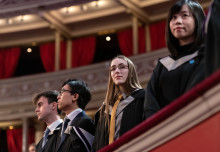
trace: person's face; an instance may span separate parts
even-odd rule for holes
[[[174,37],[178,39],[181,46],[184,45],[194,42],[195,36],[194,38],[195,23],[194,19],[191,12],[190,12],[189,8],[186,4],[184,5],[183,5],[180,12],[176,14],[173,15],[169,25],[170,25],[170,30]]]
[[[71,94],[71,89],[68,84],[67,84],[63,86],[60,92],[60,93],[57,98],[58,98],[58,109],[59,109],[65,112],[65,113],[69,113],[67,112],[72,111],[73,103],[73,99],[74,95]]]
[[[30,146],[29,148],[29,152],[35,152],[36,150],[35,146]]]
[[[37,115],[39,121],[40,120],[47,122],[47,121],[49,118],[52,112],[55,110],[56,106],[56,102],[55,102],[48,104],[48,99],[43,96],[42,97],[41,96],[37,102],[36,109],[35,111]]]
[[[114,58],[116,59],[112,60],[110,69],[111,73],[111,77],[113,81],[116,85],[123,86],[126,81],[126,78],[127,80],[129,70],[128,69],[128,65],[126,61],[122,59],[118,58]]]

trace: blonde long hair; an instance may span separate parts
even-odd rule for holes
[[[111,76],[111,72],[109,69],[109,75],[107,91],[105,99],[104,104],[101,108],[100,113],[100,119],[102,118],[102,114],[104,114],[105,124],[109,126],[109,107],[110,105],[113,106],[120,93],[119,86],[114,84],[114,83]],[[128,71],[129,69],[127,80],[126,78],[125,85],[125,93],[128,95],[130,95],[133,91],[137,89],[141,89],[142,88],[139,82],[135,66],[131,60],[125,56],[123,55],[119,55],[114,58],[113,58],[111,62],[115,59],[117,58],[122,59],[127,62],[128,66]]]

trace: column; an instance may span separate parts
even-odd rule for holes
[[[60,68],[60,58],[59,60],[60,56],[60,33],[57,31],[55,31],[55,71],[58,71]]]
[[[73,40],[69,39],[67,41],[67,48],[66,53],[67,51],[66,56],[66,68],[69,69],[72,67],[72,41]]]
[[[146,52],[150,52],[151,50],[151,43],[150,34],[149,25],[148,23],[145,27],[145,32],[146,30],[145,34],[146,40],[145,44],[146,48]]]
[[[133,54],[136,55],[138,54],[138,20],[136,16],[132,16],[132,27],[133,41]]]
[[[28,118],[24,117],[26,118],[22,118],[22,152],[27,152],[27,145],[28,141],[27,143],[28,139]]]

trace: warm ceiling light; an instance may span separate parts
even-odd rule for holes
[[[14,129],[14,126],[9,126],[10,131],[11,130]]]
[[[31,53],[32,51],[31,47],[30,49],[29,47],[27,50],[28,53]]]
[[[106,41],[110,41],[111,39],[111,37],[110,36],[106,36]]]
[[[22,14],[20,17],[20,22],[23,22],[24,20],[24,18]]]
[[[95,3],[95,7],[98,7],[99,5],[99,1],[97,0],[93,3]]]
[[[3,25],[4,24],[4,20],[2,19],[0,19],[0,25]]]
[[[69,14],[69,7],[66,7],[65,9],[65,13],[68,14]]]
[[[10,19],[6,19],[6,23],[9,24],[13,24],[13,20],[9,18]]]
[[[86,11],[88,9],[87,5],[81,5],[81,9],[82,11]]]

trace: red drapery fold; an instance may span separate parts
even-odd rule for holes
[[[18,128],[18,129],[7,130],[7,135],[8,151],[11,152],[21,152],[22,150],[22,128]]]
[[[150,25],[150,32],[151,46],[151,50],[154,50],[166,47],[165,36],[165,31],[166,23],[165,21],[161,21]]]
[[[146,40],[145,27],[139,27],[138,32],[138,52],[139,54],[144,53],[146,53],[146,42],[145,44]]]
[[[45,69],[47,72],[51,72],[55,70],[55,46],[54,42],[52,42],[50,43],[42,44],[40,47],[40,53],[41,59]]]
[[[126,56],[130,56],[133,55],[133,43],[132,38],[133,34],[132,33],[132,29],[128,29],[126,30],[125,30],[118,32],[117,36],[118,36],[119,45],[122,53]],[[146,41],[145,34],[146,36],[145,32],[145,28],[143,27],[139,27],[138,30],[138,54],[145,53],[146,48],[145,39]]]
[[[72,67],[76,67],[90,64],[92,63],[94,56],[95,52],[96,40],[96,38],[92,36],[90,37],[82,38],[75,40],[73,40],[72,45]]]
[[[133,55],[133,51],[131,50],[133,50],[132,35],[132,29],[126,29],[128,30],[119,31],[117,34],[119,44],[120,48],[121,51],[123,55],[128,56],[129,56]]]
[[[62,41],[60,45],[60,68],[61,70],[66,69],[66,42],[64,41]]]
[[[40,46],[40,53],[41,59],[45,69],[47,72],[51,72],[55,70],[55,43],[53,42],[49,43],[43,44]],[[60,44],[60,69],[65,69],[66,67],[66,42],[62,41]]]
[[[8,152],[22,152],[22,128],[19,128],[15,129],[11,129],[13,130],[8,129],[7,132],[7,138],[8,148]],[[28,145],[32,143],[34,143],[35,139],[35,129],[32,127],[31,126],[28,130]]]
[[[17,66],[18,61],[20,56],[20,48],[9,48],[7,49],[0,49],[0,78],[8,78],[12,76],[13,76],[14,73]]]

